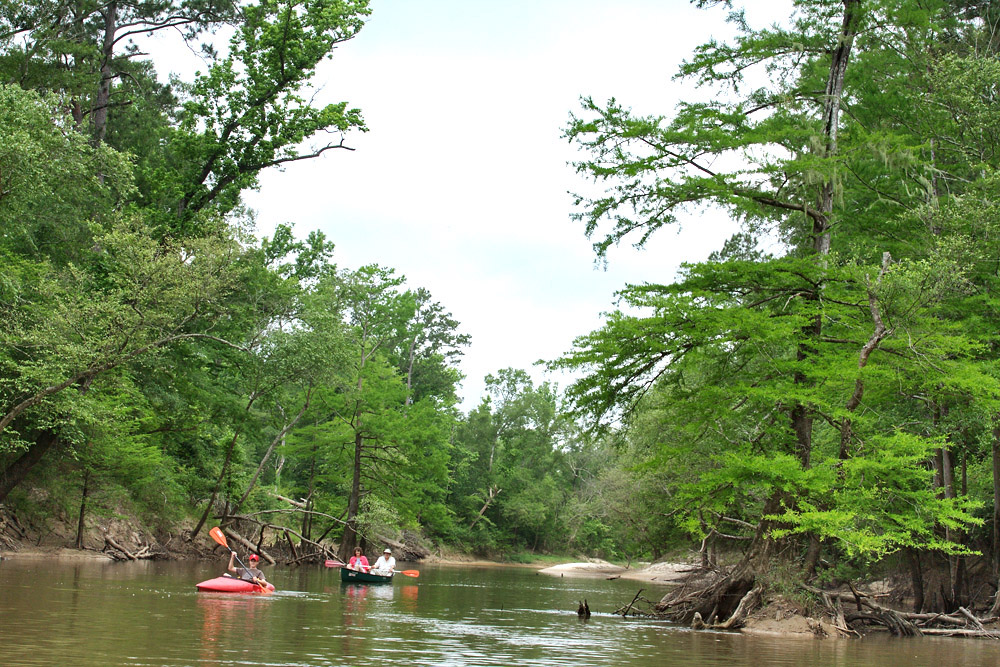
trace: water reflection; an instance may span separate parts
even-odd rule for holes
[[[366,601],[370,587],[364,584],[345,583],[340,586],[343,597],[343,613],[342,618],[343,638],[341,643],[343,656],[355,656],[359,654],[361,641],[364,635],[363,629],[365,624]]]
[[[419,587],[411,584],[406,584],[398,586],[399,596],[403,608],[410,612],[413,612],[417,610],[417,606]]]
[[[231,657],[226,655],[228,647],[259,641],[267,634],[267,616],[270,606],[262,596],[245,594],[201,593],[197,597],[197,604],[202,616],[201,630],[200,655],[201,662],[210,665],[230,664]]]

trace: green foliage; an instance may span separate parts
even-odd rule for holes
[[[258,173],[266,168],[318,156],[331,149],[344,147],[343,141],[320,144],[303,151],[302,143],[324,132],[344,133],[352,129],[365,130],[359,109],[349,109],[346,102],[328,104],[317,109],[305,95],[319,63],[330,56],[336,45],[354,37],[363,25],[364,17],[369,13],[367,0],[325,0],[306,2],[283,0],[262,0],[242,8],[242,19],[230,42],[229,54],[197,76],[180,116],[180,132],[175,140],[184,163],[188,165],[180,208],[195,213],[210,205],[227,212],[237,205],[240,191],[256,187]]]
[[[6,476],[23,454],[53,452],[35,472],[42,480],[58,465],[96,494],[124,493],[92,509],[133,501],[166,520],[206,503],[205,518],[220,506],[249,512],[271,504],[263,485],[279,490],[306,488],[319,509],[336,511],[352,468],[341,444],[358,438],[379,459],[367,468],[358,521],[369,531],[427,521],[445,531],[451,516],[444,504],[458,373],[451,364],[468,338],[456,332],[458,324],[425,290],[403,291],[403,280],[380,266],[338,273],[331,261],[333,244],[316,230],[298,241],[289,226],[279,226],[272,237],[257,241],[246,232],[253,221],[239,201],[244,189],[256,187],[259,171],[345,147],[344,133],[365,128],[359,111],[344,103],[316,104],[312,83],[318,65],[360,30],[369,11],[366,0],[261,0],[250,4],[194,0],[112,4],[74,1],[4,4],[0,11],[0,71],[13,85],[0,86],[0,220],[5,232],[0,242],[0,429],[1,501],[26,475]],[[207,44],[203,51],[208,67],[191,82],[160,83],[152,65],[127,38],[134,34],[178,28],[189,44],[225,25],[233,36],[223,57]],[[288,464],[273,454],[288,440]],[[310,146],[311,140],[332,135],[340,139]]]
[[[772,531],[775,537],[796,533],[814,534],[823,539],[838,540],[849,556],[878,560],[905,547],[943,551],[947,553],[969,553],[968,547],[942,540],[934,531],[936,525],[959,531],[970,524],[982,524],[981,520],[969,515],[983,503],[970,497],[940,498],[932,485],[932,473],[925,464],[942,443],[902,433],[887,437],[873,437],[870,443],[871,451],[823,470],[817,468],[812,471],[809,488],[795,490],[796,506],[770,518],[788,527]]]
[[[86,261],[78,254],[90,246],[95,229],[105,228],[118,217],[116,212],[133,190],[130,168],[126,156],[106,146],[92,147],[83,136],[71,131],[69,120],[61,114],[52,114],[59,101],[52,96],[44,97],[11,85],[0,85],[0,172],[3,176],[0,192],[0,226],[5,231],[0,240],[0,250],[5,256],[53,262],[60,266],[72,261]]]
[[[339,354],[333,375],[317,384],[315,400],[302,425],[292,432],[281,451],[291,465],[291,474],[284,482],[331,513],[346,513],[347,532],[340,547],[350,549],[355,535],[372,542],[403,528],[422,527],[439,534],[450,531],[451,513],[445,504],[451,448],[449,437],[456,415],[452,407],[458,374],[446,367],[441,353],[427,357],[417,343],[426,333],[427,320],[402,279],[389,269],[368,265],[355,271],[323,272],[313,291],[304,298],[303,322],[313,328],[336,327],[342,332],[336,346]],[[445,383],[425,385],[417,375],[404,375],[417,361],[440,364]],[[443,318],[435,323],[440,341],[463,341],[451,328],[458,323]],[[421,291],[428,304],[430,294]]]
[[[566,504],[570,497],[574,474],[569,463],[569,430],[571,426],[559,412],[556,392],[548,383],[535,387],[527,374],[522,370],[506,369],[486,378],[489,396],[456,430],[449,503],[456,512],[456,537],[480,552],[492,554],[518,548],[541,549],[566,548]]]
[[[681,211],[722,209],[744,224],[739,233],[707,261],[686,265],[674,282],[625,286],[603,327],[576,340],[570,352],[550,365],[583,374],[567,391],[576,413],[608,425],[618,419],[633,470],[655,475],[665,490],[657,511],[696,537],[751,537],[762,522],[770,539],[811,538],[857,562],[875,561],[904,548],[958,554],[970,552],[963,534],[977,525],[984,498],[942,487],[939,461],[973,451],[970,443],[987,441],[997,408],[995,275],[996,121],[995,92],[1000,76],[977,21],[954,13],[952,3],[797,2],[795,22],[756,31],[741,12],[730,15],[740,34],[729,44],[707,41],[679,71],[713,90],[709,101],[681,101],[671,116],[638,117],[614,98],[603,105],[586,97],[565,135],[584,152],[576,168],[604,191],[577,197],[577,214],[599,257],[627,237],[642,245],[659,230],[680,220]],[[851,55],[841,79],[835,60],[844,49]],[[747,85],[763,72],[767,83],[758,90]],[[843,82],[843,97],[831,97],[831,84]],[[783,242],[776,252],[760,248],[775,238]]]

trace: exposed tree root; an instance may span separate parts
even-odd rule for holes
[[[826,591],[802,584],[803,589],[813,593],[819,595],[830,612],[837,618],[840,629],[845,629],[853,622],[872,623],[884,626],[892,634],[896,636],[918,636],[922,634],[920,629],[905,617],[905,613],[885,608],[874,602],[872,596],[862,593],[851,585],[851,594]],[[856,612],[844,613],[838,602],[854,602],[856,606]],[[844,625],[840,624],[840,618],[844,618]],[[837,600],[838,604],[834,605],[832,600]]]
[[[715,624],[713,627],[720,629],[732,629],[742,627],[745,623],[750,613],[755,610],[761,605],[763,588],[762,586],[756,585],[747,592],[741,599],[735,611],[731,614],[727,620],[722,623]]]
[[[2,506],[0,506],[0,548],[7,549],[13,551],[17,550],[18,544],[28,540],[27,532],[21,525],[15,513],[7,510]]]
[[[851,586],[851,593],[821,590],[807,585],[801,585],[804,589],[821,597],[825,605],[837,618],[837,628],[842,631],[849,623],[859,627],[871,625],[883,626],[892,634],[898,636],[939,635],[1000,639],[1000,633],[986,629],[984,624],[996,622],[996,617],[978,618],[964,607],[959,607],[958,611],[952,614],[902,612],[885,608],[875,603],[872,596],[862,592]],[[855,604],[855,611],[844,613],[841,606],[843,602]],[[850,628],[853,632],[857,632],[855,628]]]
[[[656,605],[655,610],[661,616],[686,625],[691,623],[698,613],[707,626],[729,629],[742,627],[750,613],[760,606],[763,589],[756,582],[756,577],[750,572],[749,561],[745,560],[728,574],[705,587],[694,590],[687,586],[682,586],[666,596]]]

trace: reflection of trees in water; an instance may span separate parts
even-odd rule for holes
[[[231,644],[226,639],[233,634],[260,639],[265,623],[265,616],[260,603],[266,602],[259,596],[251,594],[212,594],[198,593],[197,603],[202,615],[201,650],[201,663],[209,665],[231,664],[231,659],[219,655],[220,648]]]

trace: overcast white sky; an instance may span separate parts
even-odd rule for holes
[[[627,245],[612,250],[607,271],[595,265],[595,256],[580,224],[570,221],[571,191],[587,187],[567,163],[578,156],[560,133],[582,94],[603,101],[612,96],[642,114],[670,114],[678,100],[691,95],[692,83],[671,81],[680,62],[711,37],[724,38],[729,32],[722,10],[697,10],[686,0],[372,0],[373,15],[357,38],[342,45],[320,73],[323,101],[345,101],[363,111],[370,133],[347,137],[353,152],[339,151],[263,175],[260,192],[249,194],[248,203],[259,211],[259,233],[267,236],[279,222],[293,222],[300,237],[319,228],[336,244],[335,261],[343,268],[377,262],[406,276],[410,287],[426,287],[473,338],[460,366],[466,378],[460,391],[465,411],[475,407],[483,394],[483,376],[506,367],[522,368],[564,386],[568,378],[548,377],[533,363],[568,351],[574,338],[601,326],[601,313],[613,309],[613,293],[628,283],[670,281],[681,261],[697,261],[719,247],[734,227],[716,214],[691,219],[678,234],[666,229],[642,252]]]

